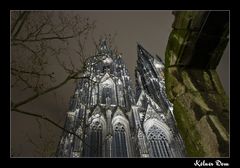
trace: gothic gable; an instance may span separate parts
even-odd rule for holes
[[[114,82],[109,73],[105,73],[105,74],[102,78],[100,82],[102,84],[109,85],[113,85],[114,83]]]
[[[140,95],[139,96],[138,100],[136,104],[138,106],[140,106],[144,108],[148,108],[146,106],[146,104],[151,104],[152,107],[157,111],[161,111],[161,109],[157,103],[147,94],[146,94],[144,90],[142,90]]]
[[[161,119],[159,115],[160,114],[157,114],[155,110],[154,110],[150,104],[149,104],[147,108],[144,120],[145,123],[148,119],[153,118],[160,120],[161,120]]]
[[[124,113],[120,107],[117,107],[117,108],[114,114],[113,113],[113,118],[115,118],[117,116],[121,116],[125,118],[126,118]]]
[[[120,123],[124,124],[125,127],[128,128],[129,124],[128,120],[121,109],[118,107],[115,113],[114,113],[112,121],[112,125],[116,125],[115,124],[120,122]]]
[[[96,106],[92,114],[92,116],[94,116],[98,114],[101,115],[102,113],[101,112],[101,108],[98,106]]]

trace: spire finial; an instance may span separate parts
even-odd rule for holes
[[[101,50],[106,50],[107,48],[107,43],[106,38],[102,38],[98,41],[100,41],[99,44],[100,51]]]
[[[106,54],[106,56],[108,56],[112,57],[112,51],[109,47],[107,43],[107,39],[105,38],[100,38],[99,43],[98,50],[98,54]]]

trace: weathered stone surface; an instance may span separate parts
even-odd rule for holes
[[[170,35],[166,52],[166,57],[165,61],[168,65],[173,66],[188,66],[193,68],[206,69],[215,69],[219,63],[221,57],[228,42],[229,23],[228,13],[224,12],[216,12],[196,11],[192,12],[188,11],[189,12],[175,12],[175,20],[173,24],[173,30]],[[222,19],[218,19],[219,16]]]
[[[185,11],[187,12],[181,11],[183,12],[174,12],[175,17],[179,18],[177,19],[175,19],[173,24],[172,27],[176,29],[182,29],[199,30],[201,28],[202,22],[203,22],[205,17],[207,14],[207,12],[205,11]]]
[[[204,71],[200,70],[188,69],[174,67],[170,67],[165,70],[166,78],[166,85],[167,93],[171,101],[174,105],[174,111],[179,129],[183,137],[189,156],[207,156],[211,157],[216,156],[227,156],[229,136],[229,113],[228,100],[223,89],[215,71],[211,70]],[[220,145],[223,144],[224,148]]]
[[[174,29],[170,35],[168,44],[165,55],[165,73],[166,89],[169,100],[174,104],[174,114],[181,134],[184,140],[188,156],[201,156],[210,157],[229,156],[229,108],[228,99],[222,86],[218,76],[215,70],[220,60],[228,41],[227,35],[228,29],[227,24],[226,13],[219,15],[223,21],[212,21],[218,18],[219,13],[203,12],[189,12],[179,12],[175,13],[175,20],[173,26]],[[217,27],[214,28],[211,22],[215,23]]]

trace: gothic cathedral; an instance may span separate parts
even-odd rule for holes
[[[164,64],[159,56],[154,57],[147,52],[141,45],[137,45],[138,55],[137,65],[135,70],[136,80],[136,91],[133,90],[132,83],[127,69],[120,55],[115,55],[104,40],[100,42],[98,52],[94,57],[90,57],[86,62],[86,67],[84,75],[79,81],[76,87],[75,92],[70,101],[70,107],[67,116],[64,128],[69,131],[64,131],[58,146],[56,157],[156,157],[160,158],[179,157],[184,157],[184,144],[180,135],[177,129],[173,113],[173,107],[166,97],[164,78]]]

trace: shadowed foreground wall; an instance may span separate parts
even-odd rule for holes
[[[173,25],[172,24],[173,29],[170,35],[165,55],[165,64],[166,89],[168,97],[174,105],[174,112],[179,130],[184,140],[188,156],[219,157],[225,157],[229,156],[229,102],[218,76],[216,69],[228,42],[229,26],[229,11],[186,11],[188,12],[180,11],[178,12],[174,12],[175,18]]]

